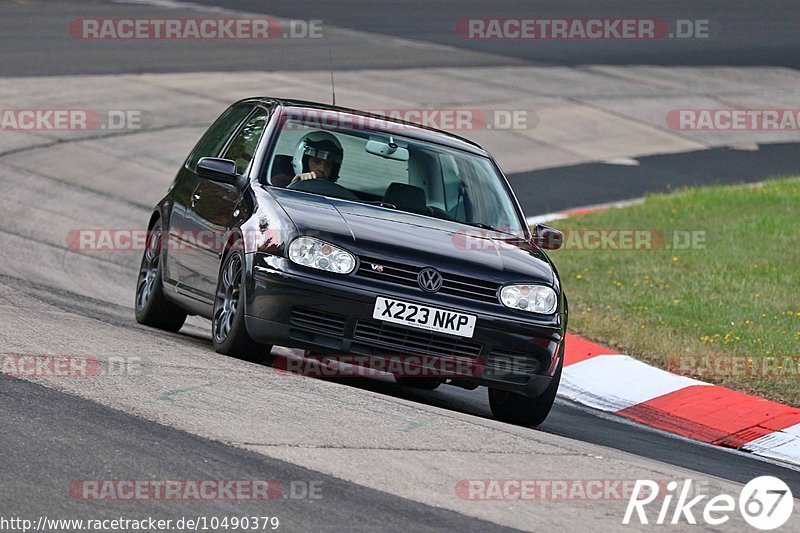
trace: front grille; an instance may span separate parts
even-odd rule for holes
[[[476,359],[479,355],[482,348],[481,343],[447,335],[443,335],[370,320],[358,320],[353,339],[369,343],[382,345],[397,351],[408,351],[432,355]]]
[[[529,354],[499,349],[493,349],[490,354],[487,360],[486,367],[492,370],[494,374],[502,373],[515,374],[530,374],[539,373],[542,367],[541,362],[535,354]]]
[[[297,307],[293,307],[291,313],[291,323],[296,326],[328,333],[339,336],[344,334],[347,317],[343,316],[305,308]]]
[[[361,257],[360,266],[356,275],[391,283],[419,289],[417,278],[421,268],[369,257]],[[443,279],[442,288],[437,292],[471,299],[498,303],[497,292],[499,284],[480,280],[445,272],[441,272]],[[383,271],[373,270],[372,264],[381,266]]]

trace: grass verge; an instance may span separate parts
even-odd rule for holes
[[[565,232],[564,248],[550,254],[558,268],[570,303],[570,331],[668,370],[800,407],[800,204],[800,179],[771,180],[754,186],[726,186],[685,189],[666,195],[649,195],[642,204],[574,217],[552,224]]]

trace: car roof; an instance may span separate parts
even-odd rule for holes
[[[486,157],[490,157],[489,153],[477,143],[451,133],[422,125],[390,117],[378,116],[374,113],[338,106],[316,102],[265,96],[245,99],[240,102],[247,102],[260,103],[268,105],[277,104],[285,108],[291,108],[329,111],[367,117],[373,120],[388,122],[403,125],[402,135],[409,137],[457,149]]]

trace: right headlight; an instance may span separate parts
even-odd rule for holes
[[[557,309],[558,299],[556,293],[552,288],[542,285],[528,284],[518,284],[514,285],[508,285],[502,288],[500,294],[500,301],[508,308],[542,314],[552,314]]]
[[[350,252],[321,240],[315,238],[303,236],[296,239],[289,245],[289,259],[296,264],[339,274],[349,274],[355,269],[356,259]]]

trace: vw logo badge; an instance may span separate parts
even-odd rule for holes
[[[421,270],[417,276],[418,284],[423,291],[430,292],[437,292],[442,287],[443,281],[442,275],[435,269],[430,267],[428,267]]]

